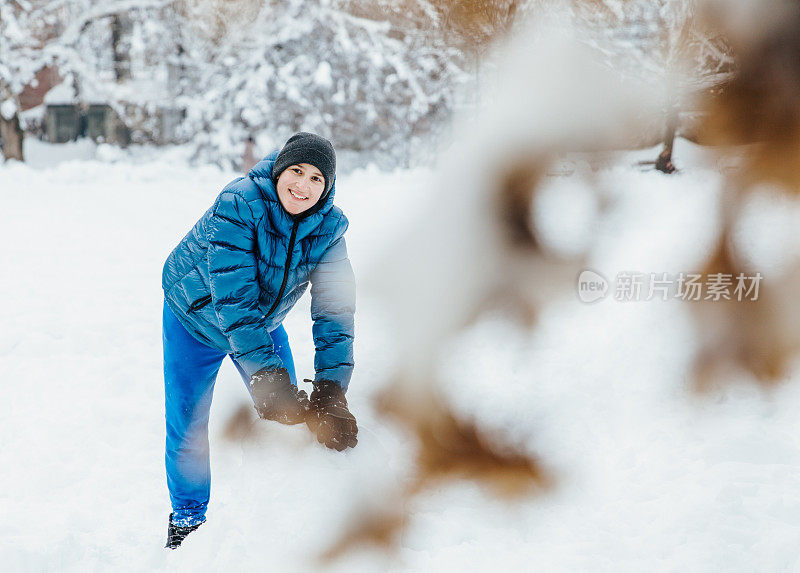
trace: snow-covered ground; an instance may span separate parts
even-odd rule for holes
[[[394,356],[379,293],[359,289],[355,373],[348,397],[361,426],[359,447],[343,454],[319,447],[304,428],[253,421],[249,438],[225,438],[226,423],[248,398],[233,364],[226,360],[217,382],[211,420],[212,496],[207,522],[176,551],[163,550],[169,506],[163,467],[163,380],[161,370],[161,268],[165,257],[235,173],[188,165],[180,149],[122,153],[109,147],[80,144],[55,148],[35,143],[26,150],[31,163],[0,165],[0,293],[0,381],[0,562],[5,571],[320,570],[314,559],[340,532],[366,489],[378,492],[405,479],[410,452],[404,435],[375,415],[370,399],[385,384]],[[331,567],[340,571],[800,571],[797,547],[800,533],[800,383],[797,376],[767,394],[743,380],[704,397],[690,393],[687,375],[694,340],[686,301],[582,302],[571,291],[543,312],[537,329],[529,334],[500,314],[486,317],[451,343],[441,361],[445,390],[457,410],[540,457],[558,479],[553,492],[504,506],[470,484],[437,488],[415,502],[399,553],[388,557],[369,552],[349,555]],[[701,166],[699,151],[681,141],[675,159],[685,170],[672,178],[634,167],[636,160],[656,156],[652,151],[625,154],[618,165],[594,174],[612,207],[598,216],[580,169],[568,176],[550,177],[539,216],[544,235],[564,253],[589,248],[589,267],[611,279],[620,272],[695,272],[709,248],[721,180],[718,168]],[[383,247],[402,234],[405,223],[427,205],[427,172],[361,170],[338,177],[337,200],[352,221],[347,240],[357,277],[381,270]],[[739,240],[754,253],[797,253],[796,208],[763,196]],[[312,376],[313,352],[307,295],[286,321],[300,378]]]

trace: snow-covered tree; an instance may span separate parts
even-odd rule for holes
[[[136,109],[147,105],[153,96],[152,81],[145,90],[135,84],[119,85],[118,80],[129,78],[130,73],[127,62],[143,43],[152,51],[153,42],[147,42],[147,35],[157,35],[164,26],[159,24],[171,0],[120,0],[100,4],[87,0],[65,0],[54,2],[43,0],[1,0],[0,6],[0,100],[3,106],[4,132],[8,132],[8,124],[18,123],[19,95],[34,79],[37,72],[47,65],[54,65],[73,91],[70,98],[77,102],[108,103],[128,125],[135,125]],[[4,145],[4,156],[22,158],[22,140],[13,138]],[[128,28],[140,34],[127,33]]]
[[[171,108],[185,114],[177,136],[195,146],[197,157],[231,165],[241,156],[241,146],[248,135],[257,135],[262,148],[275,146],[296,129],[309,129],[329,136],[339,148],[395,165],[426,153],[422,146],[449,115],[457,87],[467,76],[462,52],[444,42],[438,30],[441,14],[419,0],[415,17],[398,17],[398,11],[365,13],[346,0],[294,0],[279,2],[196,0],[120,0],[99,5],[88,0],[33,2],[4,0],[3,45],[8,46],[17,65],[1,77],[13,78],[14,86],[3,99],[16,96],[42,66],[54,63],[72,91],[72,100],[78,103],[108,103],[132,131],[135,142],[160,141],[160,108]]]
[[[295,0],[254,7],[251,17],[241,20],[224,18],[219,23],[214,14],[198,18],[186,3],[181,9],[184,24],[183,61],[192,82],[183,88],[177,101],[187,110],[187,129],[194,134],[199,154],[207,158],[233,158],[241,155],[240,147],[249,133],[258,133],[261,147],[275,147],[298,128],[314,131],[331,138],[338,147],[393,164],[409,161],[418,146],[449,113],[454,87],[464,76],[458,54],[416,25],[399,26],[390,20],[374,19],[341,3],[319,0]]]
[[[604,53],[609,65],[629,76],[639,79],[648,78],[654,85],[663,87],[664,115],[666,127],[663,139],[665,147],[656,162],[657,169],[670,173],[675,170],[671,158],[673,141],[679,126],[681,113],[692,111],[699,96],[720,86],[730,79],[735,64],[730,46],[723,36],[709,26],[701,16],[697,0],[603,0],[596,2],[573,0],[571,6],[574,19],[587,29],[585,41]]]
[[[23,160],[22,141],[22,132],[19,119],[19,93],[33,79],[35,74],[43,64],[41,47],[53,33],[52,20],[42,17],[44,2],[31,0],[0,0],[0,136],[4,158]]]

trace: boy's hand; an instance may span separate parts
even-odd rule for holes
[[[313,382],[314,386],[310,399],[310,408],[306,419],[308,427],[317,436],[317,440],[329,448],[342,451],[348,447],[355,447],[357,443],[357,434],[358,430],[356,420],[353,414],[349,411],[344,391],[341,386],[334,382],[326,380]]]
[[[284,367],[276,370],[261,370],[252,375],[250,385],[256,411],[261,418],[271,420],[290,425],[301,423],[305,421],[309,406],[308,396],[305,391],[299,390],[291,382],[288,372]]]

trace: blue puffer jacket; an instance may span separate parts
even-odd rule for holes
[[[238,178],[227,185],[210,208],[170,254],[163,268],[162,283],[167,304],[187,330],[201,342],[232,355],[250,376],[262,368],[277,368],[283,365],[274,350],[269,332],[278,326],[311,282],[311,310],[315,348],[315,380],[332,380],[347,389],[353,368],[355,284],[344,237],[348,222],[341,210],[333,205],[335,187],[308,214],[290,215],[281,207],[271,174],[276,151],[255,166],[246,177]]]

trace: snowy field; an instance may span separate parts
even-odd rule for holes
[[[4,397],[0,402],[0,559],[3,571],[179,571],[320,570],[315,558],[340,534],[364,491],[378,492],[407,479],[410,450],[402,433],[375,416],[370,399],[385,384],[394,356],[379,294],[359,288],[355,371],[348,398],[361,426],[358,447],[343,454],[319,447],[304,428],[253,421],[248,437],[226,437],[226,424],[249,397],[234,366],[226,360],[217,381],[211,419],[212,495],[207,522],[176,551],[163,550],[169,506],[163,466],[164,416],[161,362],[161,269],[165,257],[235,173],[188,165],[180,149],[122,153],[106,146],[33,144],[28,150],[29,164],[0,165],[0,293],[0,377]],[[540,457],[557,478],[554,491],[505,506],[470,484],[442,487],[416,501],[398,554],[355,553],[333,564],[333,571],[800,571],[800,381],[798,376],[768,393],[741,379],[706,396],[693,395],[687,375],[694,339],[686,301],[580,302],[572,290],[544,311],[537,329],[528,333],[502,316],[488,316],[451,343],[440,360],[446,392],[460,412]],[[539,217],[551,243],[569,253],[588,246],[590,267],[610,278],[623,271],[679,273],[697,270],[709,249],[721,181],[718,167],[701,164],[701,151],[679,141],[675,160],[685,171],[671,178],[633,166],[638,159],[656,157],[653,151],[627,154],[617,165],[594,174],[613,207],[599,219],[581,172],[550,178]],[[339,176],[336,200],[351,220],[348,243],[357,278],[381,270],[384,248],[427,203],[426,170],[385,173],[368,169]],[[765,261],[765,282],[786,263],[786,252],[798,253],[797,207],[764,195],[739,238],[744,249]],[[307,295],[285,321],[301,379],[312,376],[313,352]]]

